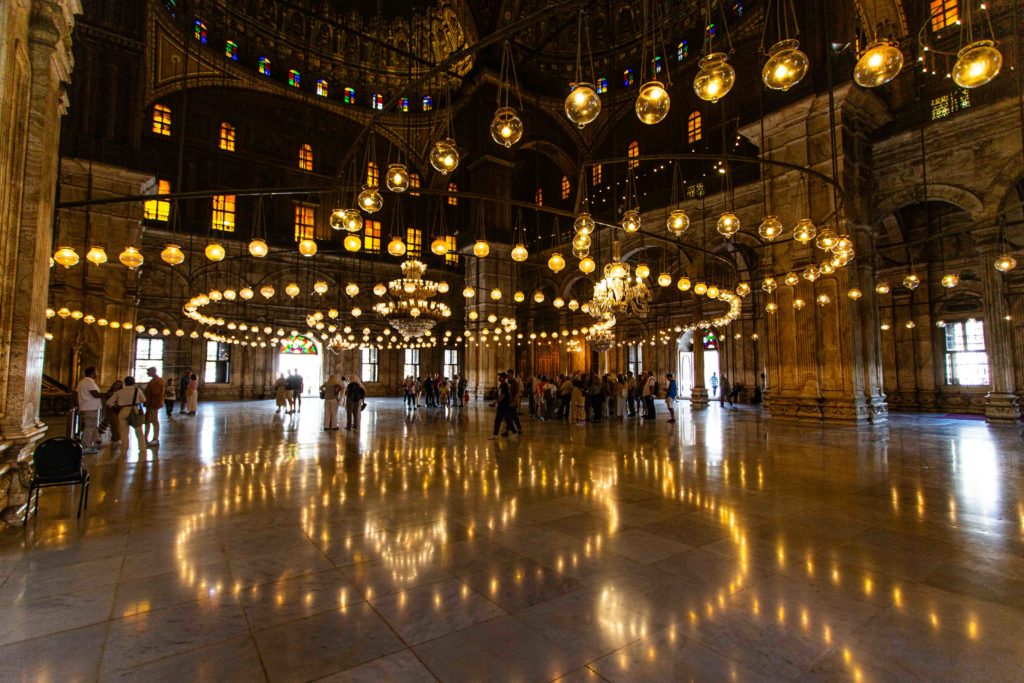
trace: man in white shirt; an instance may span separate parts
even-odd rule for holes
[[[99,412],[102,406],[102,395],[96,382],[96,371],[94,367],[89,367],[85,369],[83,378],[76,387],[76,395],[82,433],[83,450],[87,453],[98,453],[99,435],[97,426]]]

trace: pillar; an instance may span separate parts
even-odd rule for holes
[[[1004,293],[1004,275],[994,268],[993,264],[999,255],[998,244],[994,230],[984,235],[979,235],[980,268],[983,284],[983,294],[985,345],[988,358],[990,390],[985,399],[985,414],[989,423],[1017,423],[1022,416],[1015,386],[1011,325],[1008,319],[1009,311]]]

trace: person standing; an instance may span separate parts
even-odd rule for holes
[[[732,397],[731,395],[732,391],[730,383],[725,373],[722,373],[720,380],[721,396],[720,401],[723,408],[727,400],[732,404]]]
[[[655,398],[656,392],[656,381],[654,373],[650,372],[643,375],[643,381],[642,396],[644,408],[644,419],[654,420],[656,417]]]
[[[521,403],[521,399],[524,392],[524,385],[521,379],[517,377],[513,369],[507,370],[507,379],[510,397],[509,404],[509,416],[517,434],[522,434],[522,429],[519,414],[519,410]]]
[[[505,422],[505,430],[500,435],[507,437],[511,431],[515,434],[515,427],[510,415],[511,391],[509,384],[508,377],[504,371],[498,374],[497,399],[494,404],[496,408],[495,418],[491,440],[496,439],[501,431],[501,423]]]
[[[717,373],[713,373],[710,380],[712,391],[712,398],[716,398],[719,386],[719,379]]]
[[[275,412],[279,414],[283,410],[287,411],[289,402],[287,380],[284,374],[280,373],[278,378],[275,383],[274,387],[276,410]]]
[[[189,415],[196,415],[197,411],[198,378],[195,373],[189,373],[188,383],[186,389],[186,410]]]
[[[177,398],[177,392],[176,383],[173,379],[169,381],[165,381],[165,397],[164,402],[167,419],[169,420],[173,420],[173,411]]]
[[[304,391],[304,378],[299,373],[297,369],[295,371],[295,393],[294,397],[295,399],[296,411],[301,411],[302,396]]]
[[[627,417],[635,417],[637,414],[637,381],[632,371],[628,371],[626,377],[626,391],[627,413]]]
[[[672,423],[675,422],[675,406],[678,396],[678,389],[677,384],[672,373],[666,373],[667,387],[665,400],[670,416],[668,422]]]
[[[102,433],[108,425],[112,433],[110,443],[113,445],[119,445],[121,440],[121,434],[118,421],[118,410],[115,404],[110,402],[110,398],[124,386],[122,380],[115,380],[111,385],[104,397],[104,417],[99,429]]]
[[[134,377],[129,376],[124,379],[123,386],[114,393],[108,400],[107,404],[116,410],[118,429],[120,436],[123,440],[122,445],[123,451],[127,452],[129,444],[129,428],[135,432],[139,453],[144,453],[146,448],[143,431],[145,417],[138,406],[145,401],[145,396],[142,390],[136,385]]]
[[[324,431],[338,430],[338,411],[341,388],[340,382],[335,374],[331,374],[328,378],[320,387],[321,394],[324,400]]]
[[[94,367],[87,367],[84,372],[84,377],[78,384],[76,388],[76,397],[82,435],[81,440],[84,453],[97,453],[99,444],[98,419],[103,397],[96,382],[96,371]]]
[[[573,384],[568,375],[564,375],[559,387],[559,397],[560,403],[559,418],[566,421],[570,421],[571,404],[573,397]]]
[[[365,405],[365,398],[366,394],[365,389],[357,377],[354,377],[352,381],[348,383],[345,391],[347,424],[346,430],[359,430],[361,413]]]
[[[188,387],[191,377],[191,369],[187,369],[182,375],[179,380],[178,394],[181,400],[180,414],[185,414],[187,411],[187,393]]]
[[[146,413],[144,433],[146,437],[147,446],[158,446],[160,433],[159,417],[160,409],[164,407],[165,382],[158,374],[157,367],[151,367],[147,369],[147,374],[150,379],[144,392]],[[149,438],[151,425],[153,429],[152,439]]]

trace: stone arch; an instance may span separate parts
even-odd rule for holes
[[[975,221],[982,220],[985,214],[986,202],[973,192],[956,186],[940,184],[929,184],[926,197],[924,187],[920,185],[905,189],[889,195],[876,204],[873,225],[881,225],[885,218],[902,208],[927,201],[943,201],[968,212]]]
[[[531,140],[520,145],[519,151],[533,151],[549,159],[561,170],[564,175],[572,180],[578,178],[579,170],[568,154],[558,146],[553,143],[542,140]]]

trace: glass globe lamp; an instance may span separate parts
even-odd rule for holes
[[[408,170],[404,164],[400,163],[392,163],[387,167],[386,182],[386,187],[391,191],[397,193],[405,192],[409,188],[410,182],[410,178]]]
[[[832,275],[836,270],[837,266],[830,260],[826,260],[819,265],[819,270],[822,275]]]
[[[578,251],[582,251],[584,256],[586,255],[592,243],[592,239],[589,234],[577,233],[572,240],[572,245],[574,252]]]
[[[920,278],[915,274],[908,274],[902,281],[903,286],[912,291],[916,289],[920,284]]]
[[[556,297],[552,302],[552,304],[555,308],[560,309],[565,305],[565,300],[560,297]]]
[[[226,255],[226,251],[223,245],[218,242],[210,242],[205,248],[204,252],[207,259],[214,262],[222,261]]]
[[[733,212],[726,212],[721,215],[716,224],[717,231],[727,239],[730,238],[740,230],[741,224],[739,218]]]
[[[590,213],[586,212],[582,212],[574,219],[574,229],[578,236],[579,235],[589,236],[595,230],[595,223]]]
[[[327,282],[322,280],[317,280],[314,284],[313,288],[315,293],[319,295],[325,294],[329,290],[329,286]]]
[[[904,59],[901,51],[897,45],[889,41],[883,40],[877,40],[870,44],[857,61],[854,70],[854,79],[857,84],[866,88],[871,88],[883,85],[894,79],[902,68]]]
[[[379,297],[384,295],[387,291],[386,286],[382,283],[378,283],[374,285],[373,290],[374,295]]]
[[[185,256],[180,247],[175,244],[167,244],[160,254],[162,260],[169,265],[174,266],[179,265],[184,262]]]
[[[694,79],[693,86],[695,93],[703,100],[716,103],[730,91],[734,84],[736,75],[734,69],[728,62],[728,56],[721,52],[715,52],[707,55],[700,60],[698,73]]]
[[[994,263],[994,268],[1001,272],[1008,272],[1014,270],[1017,266],[1017,261],[1011,254],[1003,254],[998,257]]]
[[[262,238],[254,238],[248,245],[248,252],[255,258],[263,258],[267,256],[269,252],[269,246]]]
[[[645,124],[652,125],[661,122],[668,114],[670,107],[670,98],[661,81],[653,80],[642,86],[635,102],[635,111],[640,121]]]
[[[826,251],[830,251],[834,249],[838,243],[839,238],[835,230],[831,228],[826,228],[819,232],[815,240],[815,243],[818,248]]]
[[[434,169],[443,175],[447,175],[455,170],[459,163],[459,153],[454,141],[450,138],[444,138],[435,142],[432,148],[429,156],[430,162]]]
[[[862,296],[862,291],[857,288],[850,288],[847,293],[847,297],[851,300],[855,301],[859,300]]]
[[[486,258],[490,252],[490,247],[488,241],[481,239],[479,239],[474,243],[473,250],[474,255],[479,258]]]
[[[820,269],[815,265],[813,264],[806,267],[803,272],[803,276],[807,281],[812,282],[816,281],[821,275]]]
[[[721,293],[720,289],[714,285],[709,285],[706,290],[706,294],[709,299],[717,299]]]
[[[94,246],[89,249],[86,255],[86,260],[95,265],[102,265],[108,261],[108,257],[103,247]]]
[[[630,209],[625,212],[621,221],[621,226],[626,233],[631,234],[636,233],[641,228],[641,219],[639,211],[635,209]]]
[[[875,290],[876,294],[883,295],[887,294],[892,290],[889,284],[885,282],[881,282],[876,285]]]
[[[563,256],[558,251],[557,253],[552,254],[548,261],[548,266],[551,271],[557,273],[563,270],[566,264]]]
[[[357,307],[353,307],[351,310],[351,314],[352,316],[357,318],[361,316],[362,312],[361,308]]]
[[[533,299],[535,303],[543,303],[545,299],[545,296],[542,290],[537,290],[534,294]]]
[[[340,217],[339,228],[334,228],[334,217],[332,213],[332,228],[337,229],[342,229],[348,232],[353,233],[360,231],[363,226],[363,220],[362,216],[357,209],[350,208],[342,211]]]
[[[992,40],[982,40],[971,43],[959,51],[952,73],[953,81],[960,87],[969,89],[985,85],[995,78],[1000,72],[1003,61],[1002,55]]]
[[[959,284],[960,280],[959,276],[954,273],[950,273],[943,276],[941,280],[941,283],[944,288],[950,289],[954,288]]]
[[[777,283],[774,277],[766,277],[763,281],[761,286],[763,291],[767,293],[771,293],[777,289]]]
[[[134,247],[128,245],[119,255],[119,261],[131,270],[134,270],[139,267],[144,263],[144,256]]]
[[[696,295],[702,296],[706,294],[708,290],[707,283],[699,282],[694,285],[693,290]]]
[[[794,228],[793,238],[805,245],[815,238],[817,231],[816,227],[810,219],[802,219],[797,222]]]
[[[444,238],[439,236],[432,241],[431,246],[431,251],[434,255],[443,256],[448,253],[448,243]]]
[[[674,235],[679,236],[683,234],[688,228],[690,224],[690,219],[686,212],[681,209],[675,209],[670,212],[666,220],[666,228]]]
[[[516,303],[521,303],[525,301],[525,293],[521,291],[515,291],[513,298]]]
[[[596,264],[594,260],[588,256],[584,258],[579,262],[578,266],[580,271],[586,274],[592,273],[596,268]]]
[[[777,304],[773,302],[769,302],[765,307],[766,311],[771,314],[776,312],[778,308]]]
[[[798,285],[800,281],[799,275],[795,272],[791,272],[787,274],[783,280],[784,284],[791,287]]]
[[[634,271],[637,278],[642,279],[646,279],[650,274],[650,269],[645,263],[641,263],[636,266],[635,271]]]
[[[285,293],[290,297],[294,298],[299,294],[301,290],[297,283],[291,282],[286,285],[285,289]]]
[[[391,239],[387,247],[387,250],[389,254],[395,257],[400,257],[406,254],[406,246],[400,238],[396,236]]]
[[[444,281],[440,281],[437,286],[437,291],[441,294],[445,294],[450,291],[450,287],[448,283]]]
[[[68,246],[61,246],[54,254],[53,259],[56,263],[65,267],[65,268],[69,268],[79,263],[80,258],[76,251],[72,248]]]
[[[491,137],[495,142],[508,148],[520,140],[523,134],[523,122],[512,107],[500,107],[495,113],[490,126]]]
[[[828,305],[831,301],[830,295],[824,293],[817,295],[816,301],[819,306],[824,306]]]
[[[803,298],[795,298],[792,303],[794,309],[801,310],[805,307],[806,303]]]
[[[577,83],[564,101],[564,109],[567,117],[581,129],[596,119],[601,111],[601,101],[592,84],[586,83]]]
[[[685,276],[679,278],[676,284],[679,291],[684,292],[691,290],[691,282],[689,278]]]
[[[792,39],[786,39],[777,43],[770,49],[768,54],[769,58],[762,71],[762,79],[768,89],[787,91],[802,80],[808,71],[809,63],[808,56],[799,49],[799,41]]]
[[[490,293],[490,298],[495,301],[500,301],[503,295],[503,294],[500,288],[493,288]]]
[[[348,234],[343,241],[343,245],[347,252],[357,252],[361,249],[362,243],[361,239],[356,234]]]
[[[523,262],[529,257],[529,253],[526,247],[523,243],[517,243],[511,251],[511,258],[517,262]]]
[[[305,238],[298,242],[298,252],[304,256],[311,257],[317,253],[318,248],[316,243],[313,239]]]
[[[570,299],[568,303],[568,308],[572,311],[577,311],[580,307],[579,302],[575,299]]]
[[[381,209],[383,205],[383,199],[379,192],[377,187],[369,186],[364,186],[364,188],[359,194],[357,198],[357,202],[360,208],[365,212],[369,214],[375,213]]]
[[[240,289],[238,293],[241,298],[246,301],[251,300],[254,296],[254,292],[252,288],[248,287],[244,287]]]
[[[742,282],[737,285],[736,290],[736,294],[741,297],[745,297],[750,294],[751,290],[750,286],[747,282]]]
[[[330,213],[329,220],[329,224],[332,230],[340,231],[344,229],[344,219],[346,210],[342,209],[335,209]]]
[[[668,287],[672,284],[672,278],[670,274],[666,272],[663,272],[658,275],[657,281],[658,285],[663,288]]]
[[[758,233],[761,238],[769,242],[773,241],[781,235],[784,229],[780,220],[775,215],[765,216],[758,228]]]
[[[471,286],[466,286],[463,291],[464,298],[469,299],[474,298],[476,294],[475,289]]]

